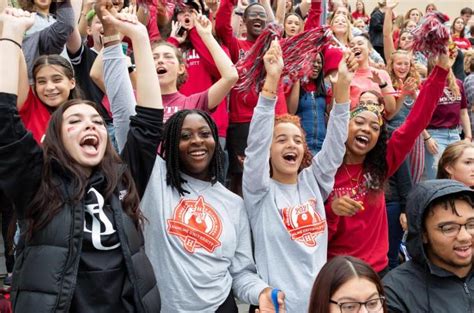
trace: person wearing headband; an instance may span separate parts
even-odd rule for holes
[[[393,134],[387,142],[387,131],[379,106],[367,105],[357,106],[352,110],[344,160],[336,174],[334,188],[326,203],[326,216],[329,230],[328,253],[328,260],[338,255],[350,255],[361,259],[368,263],[378,272],[383,275],[387,271],[388,261],[387,255],[388,249],[388,230],[384,186],[388,178],[394,174],[412,147],[416,139],[430,121],[431,116],[442,93],[442,88],[448,72],[449,67],[447,55],[442,55],[439,59],[436,69],[425,82],[408,118]]]

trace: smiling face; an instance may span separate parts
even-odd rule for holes
[[[393,71],[396,77],[403,80],[408,76],[410,69],[411,62],[410,57],[408,54],[402,54],[398,53],[393,55],[393,63],[392,65]]]
[[[379,118],[375,113],[368,111],[362,111],[351,119],[349,123],[349,128],[348,137],[346,143],[346,147],[347,151],[355,161],[362,163],[368,153],[375,147],[381,132],[381,127],[379,124]]]
[[[302,29],[302,24],[300,20],[296,15],[292,14],[285,19],[285,33],[287,37],[292,37],[295,35],[300,33]]]
[[[446,171],[450,176],[450,178],[458,181],[470,187],[474,186],[474,148],[466,148],[462,153],[459,158],[452,163],[445,167]]]
[[[85,104],[78,104],[70,107],[63,112],[63,120],[61,126],[61,137],[65,148],[69,155],[80,165],[86,168],[91,168],[97,166],[102,160],[106,150],[108,134],[102,118],[92,106]]]
[[[334,33],[335,34],[340,36],[349,34],[350,29],[350,25],[348,19],[344,16],[346,15],[337,15],[333,20],[331,24],[331,28]]]
[[[243,19],[246,26],[247,32],[247,37],[251,40],[255,40],[262,32],[266,25],[267,15],[265,10],[263,6],[258,4],[255,4],[248,7],[244,13]]]
[[[176,50],[172,47],[166,44],[160,44],[153,49],[153,55],[155,66],[158,76],[161,88],[168,88],[172,89],[177,88],[177,84],[178,76],[184,75],[185,71],[185,65],[181,63],[178,58]]]
[[[35,91],[40,100],[46,105],[53,108],[56,108],[63,103],[68,100],[71,91],[75,86],[75,82],[74,78],[68,78],[64,73],[61,66],[55,65],[44,65],[36,72],[35,79]]]
[[[311,74],[311,79],[316,79],[319,75],[322,69],[323,64],[322,63],[321,55],[320,54],[316,55],[316,56],[315,60],[313,64],[313,70]]]
[[[350,41],[349,46],[351,50],[354,54],[357,61],[361,66],[364,62],[368,62],[369,50],[368,40],[365,37],[361,36],[356,36]]]
[[[423,234],[423,240],[428,258],[433,264],[459,276],[464,277],[470,270],[472,266],[473,256],[472,246],[473,242],[473,236],[467,231],[465,227],[462,227],[457,235],[452,237],[446,235],[441,231],[440,227],[450,223],[464,224],[468,222],[474,222],[474,211],[471,205],[467,202],[457,198],[454,203],[458,215],[453,213],[449,203],[447,210],[443,203],[434,206],[425,219],[425,230]]]
[[[273,138],[270,150],[271,163],[273,174],[272,178],[283,183],[295,183],[297,175],[305,153],[304,139],[304,135],[298,126],[289,122],[283,122],[276,124],[273,134]]]
[[[204,118],[198,114],[188,114],[183,121],[179,143],[179,156],[183,171],[187,174],[197,179],[206,180],[210,179],[209,174],[209,166],[212,160],[216,148],[216,144],[211,129]]]

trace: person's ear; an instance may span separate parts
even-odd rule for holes
[[[180,64],[179,67],[178,71],[178,75],[181,75],[185,73],[186,72],[186,68],[185,64]]]
[[[449,174],[450,178],[453,176],[454,170],[452,166],[450,165],[449,165],[445,167],[445,171]]]

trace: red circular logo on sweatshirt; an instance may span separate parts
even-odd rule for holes
[[[184,249],[193,254],[197,248],[202,248],[211,253],[222,243],[219,240],[222,230],[222,222],[216,212],[200,195],[197,200],[187,199],[181,199],[174,211],[173,219],[168,219],[168,228],[167,230],[169,234],[178,236],[182,242]]]

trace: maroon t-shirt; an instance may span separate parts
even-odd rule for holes
[[[188,96],[186,96],[178,92],[172,94],[162,95],[163,106],[164,108],[164,122],[168,120],[173,114],[181,110],[186,109],[197,109],[209,112],[208,105],[208,90]]]
[[[445,85],[442,97],[440,99],[430,122],[427,128],[430,129],[443,129],[454,128],[460,125],[460,110],[467,108],[467,102],[463,86],[461,80],[456,80],[457,85],[459,86],[460,92],[459,96],[454,95],[449,89],[447,85]]]

